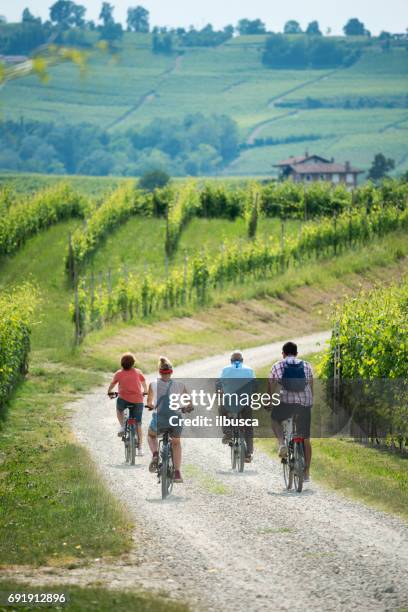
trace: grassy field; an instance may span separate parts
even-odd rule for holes
[[[77,566],[86,559],[127,552],[131,546],[131,523],[125,511],[107,491],[87,452],[73,437],[67,422],[67,411],[64,406],[86,390],[102,381],[101,375],[89,370],[66,368],[61,364],[53,366],[45,361],[37,354],[32,362],[29,375],[14,395],[7,414],[0,415],[0,461],[1,465],[0,494],[2,501],[0,509],[0,565],[20,564]]]
[[[90,58],[86,77],[81,77],[75,67],[65,64],[52,68],[50,81],[42,85],[35,77],[28,77],[8,83],[1,93],[1,108],[4,118],[20,119],[20,117],[59,122],[89,122],[113,131],[142,126],[156,118],[180,118],[189,113],[225,113],[237,121],[243,143],[252,137],[295,138],[305,139],[290,145],[279,145],[246,151],[223,172],[227,175],[270,174],[272,164],[288,154],[301,155],[307,146],[317,152],[329,154],[342,161],[348,159],[366,169],[376,152],[382,151],[396,160],[398,173],[408,167],[403,145],[405,137],[404,108],[387,108],[387,103],[396,97],[405,98],[408,80],[408,58],[405,48],[395,46],[387,53],[382,52],[376,40],[363,48],[362,58],[350,68],[335,70],[273,70],[265,68],[260,62],[265,36],[238,37],[217,48],[193,48],[181,49],[170,56],[152,54],[150,36],[126,33],[118,54],[113,57],[99,52]],[[365,108],[358,111],[344,110],[345,99],[354,102],[361,98],[374,101],[382,100],[379,108]],[[308,111],[301,110],[304,100],[309,97],[340,107]],[[287,102],[299,107],[296,115],[280,118],[292,109],[277,108],[276,104]],[[312,134],[321,139],[309,145],[307,138]]]
[[[33,587],[27,584],[2,580],[0,584],[1,593],[63,593],[67,595],[68,603],[60,606],[52,605],[40,605],[41,609],[48,610],[66,610],[70,612],[114,612],[126,612],[138,610],[145,612],[187,612],[190,607],[180,602],[172,601],[166,598],[143,592],[138,593],[131,590],[117,590],[105,589],[98,586],[81,587],[79,586],[56,584]],[[8,612],[13,608],[27,612],[34,609],[30,606],[21,606],[12,608],[0,604],[0,612]]]

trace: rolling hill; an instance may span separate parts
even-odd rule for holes
[[[30,76],[7,83],[0,93],[2,118],[18,120],[22,118],[61,123],[88,122],[112,132],[145,126],[156,118],[180,119],[190,113],[224,113],[237,121],[242,146],[240,155],[223,170],[224,175],[268,175],[274,172],[272,164],[290,155],[303,154],[306,148],[342,161],[348,160],[366,170],[375,154],[380,152],[395,159],[397,174],[408,168],[407,138],[408,120],[408,54],[404,46],[392,45],[388,52],[384,52],[376,39],[364,46],[359,60],[352,67],[333,70],[279,70],[266,68],[261,61],[265,36],[236,37],[216,48],[181,48],[169,55],[152,54],[150,35],[125,33],[118,55],[110,56],[100,53],[90,58],[86,75],[81,77],[75,67],[65,63],[52,67],[48,84],[41,84],[36,77]]]

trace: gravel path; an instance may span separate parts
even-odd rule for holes
[[[148,456],[141,458],[133,468],[123,464],[122,443],[113,436],[116,428],[113,406],[105,397],[105,389],[101,389],[72,405],[74,429],[79,440],[88,448],[111,489],[128,507],[136,523],[135,550],[123,563],[123,568],[102,563],[71,571],[66,581],[85,584],[98,580],[113,588],[129,586],[166,591],[172,596],[189,600],[194,610],[278,611],[282,610],[317,611],[371,611],[400,610],[408,606],[408,526],[400,520],[338,496],[310,483],[301,495],[283,490],[279,463],[258,452],[243,474],[231,473],[228,449],[217,439],[190,439],[183,441],[185,484],[176,486],[172,497],[163,503],[155,476],[148,473]],[[226,356],[217,356],[178,368],[176,375],[214,376],[226,362]],[[245,351],[246,362],[259,368],[279,357],[281,343]],[[329,335],[320,333],[297,339],[303,354],[318,350]]]

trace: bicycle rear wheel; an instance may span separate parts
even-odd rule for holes
[[[239,438],[237,457],[238,471],[242,473],[244,470],[245,465],[246,443],[241,433],[240,435],[240,440]]]
[[[128,432],[125,432],[125,434],[123,440],[124,444],[125,460],[126,463],[130,463],[130,442]]]
[[[135,465],[136,448],[136,438],[134,425],[130,427],[129,446],[129,457],[130,463],[131,465]]]
[[[161,486],[162,499],[166,499],[171,493],[173,488],[174,474],[174,470],[172,454],[169,448],[167,447],[163,449],[162,456],[161,468],[160,472]]]
[[[296,442],[294,445],[294,467],[293,474],[295,490],[300,493],[303,489],[304,473],[305,466],[304,447],[303,442]]]
[[[231,466],[232,470],[235,470],[236,468],[237,459],[236,452],[236,444],[234,440],[231,444]]]

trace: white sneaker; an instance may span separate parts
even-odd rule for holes
[[[138,448],[137,451],[137,456],[142,457],[144,456],[144,453],[142,448]]]
[[[123,426],[122,426],[120,427],[119,428],[117,434],[118,436],[122,436],[125,430]]]
[[[279,447],[279,451],[278,454],[280,458],[287,458],[288,454],[288,450],[286,445],[282,445]]]

